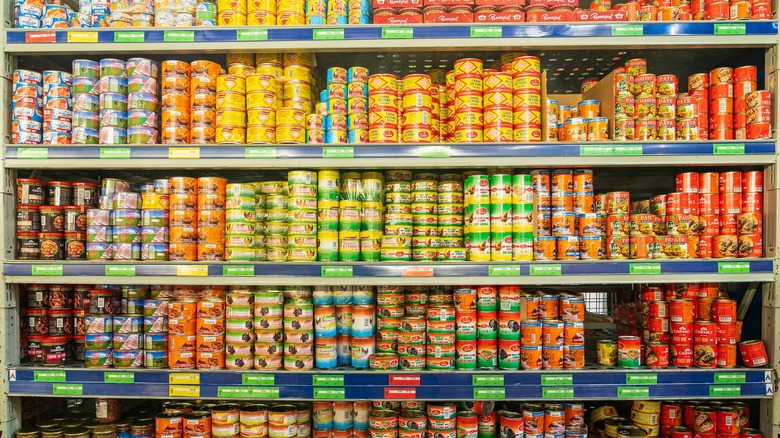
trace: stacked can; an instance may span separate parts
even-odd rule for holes
[[[196,342],[197,350],[193,362],[198,369],[216,369],[225,368],[226,362],[226,354],[225,350],[226,342],[225,332],[226,328],[226,300],[224,292],[212,294],[204,294],[197,303],[196,336]],[[171,364],[176,364],[176,353],[171,350]],[[243,328],[244,331],[249,332],[248,328]],[[189,361],[189,355],[185,358]],[[237,345],[237,342],[230,345]]]
[[[491,225],[491,191],[489,175],[473,174],[466,177],[464,185],[464,221],[465,243],[467,250],[467,259],[473,261],[490,261],[492,256]],[[508,208],[511,209],[511,198],[507,197]]]
[[[308,116],[305,109],[292,107],[280,107],[276,112],[276,142],[282,144],[301,144],[306,142],[306,138],[307,126],[312,126],[312,120],[318,116],[313,114]],[[294,84],[284,89],[296,89],[309,86],[301,83],[297,85]],[[287,81],[284,86],[287,87]],[[320,122],[316,121],[315,125]]]
[[[262,26],[277,25],[277,5],[275,0],[247,0],[247,26]]]
[[[59,71],[43,71],[43,129],[42,144],[71,144],[72,117],[71,106],[72,101],[71,96],[72,77],[71,73]],[[15,87],[14,98],[19,98],[25,87]]]
[[[226,187],[225,212],[225,261],[254,261],[257,257],[258,238],[256,234],[256,205],[255,184],[228,183]]]
[[[457,417],[457,405],[453,402],[443,402],[439,404],[428,403],[426,407],[427,413],[427,432],[428,436],[451,436],[456,435]]]
[[[158,119],[158,84],[157,80],[159,69],[157,62],[143,58],[132,58],[127,61],[127,72],[128,76],[127,83],[128,101],[127,128],[128,144],[159,144]]]
[[[401,85],[395,75],[387,74],[374,74],[368,77],[368,100],[369,122],[369,143],[400,143],[399,127],[401,120],[399,109],[400,101],[398,94]]]
[[[182,2],[175,0],[154,0],[154,26],[159,27],[190,27],[196,24],[195,18],[197,11],[197,3],[192,1],[188,2]]]
[[[285,287],[284,294],[285,299],[283,315],[284,341],[284,361],[283,365],[285,370],[292,371],[299,371],[312,370],[314,363],[314,310],[311,286],[296,286],[294,287]]]
[[[252,369],[254,365],[254,309],[254,289],[247,286],[231,286],[226,296],[225,351],[225,366],[229,369]]]
[[[691,101],[683,102],[678,101],[678,115],[684,116],[687,111],[686,108],[690,108],[694,111],[697,122],[697,131],[699,140],[705,140],[709,138],[709,131],[710,127],[709,118],[710,107],[709,102],[709,74],[705,73],[696,73],[688,76],[688,92],[687,94]]]
[[[328,286],[314,286],[312,299],[314,306],[314,326],[315,348],[314,366],[319,369],[328,369],[335,368],[338,364],[337,350],[338,346],[337,341],[337,328],[336,307],[333,303],[333,294]]]
[[[228,68],[237,68],[237,74],[221,74],[217,77],[216,86],[217,95],[216,104],[216,127],[215,140],[217,144],[242,144],[246,142],[246,127],[247,115],[246,110],[247,106],[246,99],[246,78],[241,73],[242,64],[234,64]]]
[[[312,71],[314,64],[314,57],[313,53],[307,52],[289,52],[282,55],[282,63],[284,76],[283,101],[281,106],[287,108],[303,109],[306,114],[312,113],[314,107],[313,103],[314,95],[312,92],[314,83]]]
[[[737,256],[741,258],[746,257],[761,257],[763,253],[762,227],[763,207],[763,171],[749,171],[741,173],[741,204],[740,213],[737,217],[738,245]],[[728,199],[721,199],[721,213],[725,207],[730,208]],[[731,185],[727,183],[724,189],[728,190]],[[728,171],[725,175],[731,175]]]
[[[248,12],[247,0],[238,0],[234,1],[217,1],[217,26],[247,26],[247,10]]]
[[[341,175],[339,171],[335,170],[320,170],[318,178],[317,203],[318,239],[318,259],[321,261],[337,261],[339,258],[339,220],[340,214],[339,201],[342,196],[341,189]],[[348,194],[344,199],[354,199]],[[344,173],[345,178],[350,174]]]
[[[358,369],[368,369],[370,364],[370,358],[376,351],[376,321],[375,308],[373,304],[356,304],[359,302],[365,303],[365,300],[356,299],[358,294],[353,294],[352,318],[350,346],[351,354],[351,366]]]
[[[660,288],[646,288],[641,292],[642,320],[645,364],[652,368],[665,368],[669,366],[670,360],[670,341],[675,340],[680,346],[681,351],[688,344],[687,339],[690,334],[691,327],[689,323],[682,322],[680,317],[676,317],[677,322],[670,322],[670,310],[669,303],[664,300],[664,296]]]
[[[351,349],[352,342],[351,336],[353,321],[353,292],[351,287],[347,286],[330,286],[329,289],[333,302],[336,307],[336,320],[337,342],[336,346],[337,362],[338,365],[351,365],[352,360]]]
[[[158,179],[150,183],[141,185],[142,206],[141,215],[141,260],[168,260],[169,246],[169,231],[170,181],[166,179]]]
[[[130,186],[129,182],[115,179],[105,179],[102,184],[100,197],[96,208],[87,209],[87,243],[86,247],[88,259],[109,260],[113,259],[113,229],[112,227],[115,222],[115,212],[112,211],[110,197],[118,190],[129,190]],[[132,223],[133,219],[130,213],[126,214],[122,213],[123,219],[127,223]],[[41,227],[43,230],[44,215],[45,214],[41,213]],[[46,258],[48,254],[41,250],[41,257]],[[63,257],[64,251],[61,250],[59,258]],[[63,250],[65,245],[59,245]],[[104,195],[108,191],[110,195]],[[140,223],[140,214],[139,217],[139,222],[136,226]]]
[[[99,99],[99,120],[100,126],[98,139],[100,144],[127,144],[128,91],[127,68],[125,61],[109,58],[99,60],[100,78],[98,85],[100,94]]]
[[[288,261],[288,255],[288,182],[286,181],[268,181],[261,183],[260,187],[262,195],[265,195],[267,212],[266,233],[266,245],[267,257],[269,261]]]
[[[458,286],[454,288],[454,302],[456,309],[456,338],[455,342],[456,354],[455,368],[459,370],[473,370],[477,369],[477,359],[478,355],[477,344],[477,289],[471,286]],[[482,303],[486,305],[490,303]]]
[[[113,338],[112,343],[114,368],[136,368],[143,367],[145,362],[144,343],[144,336],[141,332],[145,331],[148,322],[167,315],[167,301],[158,306],[156,300],[148,300],[144,302],[143,312],[143,316],[136,314],[120,314],[114,315],[113,322]]]
[[[495,142],[504,143],[513,141],[513,80],[511,72],[484,71],[482,76],[483,96],[483,137],[485,142]]]
[[[407,170],[391,170],[386,172],[385,195],[385,225],[381,243],[381,260],[386,261],[406,261],[411,260],[412,251],[411,246],[413,228],[412,223],[411,200],[411,185],[412,173]]]
[[[436,261],[438,257],[438,252],[440,245],[440,240],[438,234],[439,219],[438,214],[438,198],[437,194],[438,182],[438,175],[434,173],[420,172],[414,174],[411,184],[411,206],[413,231],[412,238],[412,260],[419,261]]]
[[[90,289],[88,293],[89,306],[85,321],[85,365],[91,368],[112,367],[114,354],[113,347],[113,315],[117,313],[119,300],[114,298],[116,295],[113,289]]]
[[[454,84],[454,92],[452,96],[454,100],[453,110],[454,120],[448,116],[448,120],[452,131],[452,141],[457,143],[468,142],[483,142],[483,64],[481,60],[473,58],[466,58],[455,61],[453,78]]]
[[[310,3],[308,3],[304,0],[277,0],[276,4],[277,16],[277,25],[303,25],[307,24],[306,17],[306,13],[309,8]],[[316,7],[317,12],[318,11],[322,10],[322,6]]]
[[[255,249],[255,261],[264,261],[268,260],[266,243],[267,227],[266,221],[268,216],[267,203],[267,199],[266,195],[262,193],[262,183],[255,183],[255,194],[254,227]]]
[[[32,2],[22,1],[14,1],[14,17],[15,15],[14,27],[18,29],[34,29],[41,28],[41,22],[43,17],[45,5],[41,2],[40,4],[33,4]]]
[[[452,305],[436,304],[432,304],[427,307],[426,313],[427,315],[426,346],[426,368],[429,370],[454,370],[456,363],[456,307]]]
[[[439,181],[437,185],[437,212],[439,219],[437,234],[440,248],[438,252],[437,260],[465,260],[466,252],[464,245],[464,222],[463,218],[464,208],[464,200],[462,176],[457,173],[448,173],[439,175]]]
[[[247,339],[254,339],[255,345],[254,368],[260,370],[278,370],[282,369],[283,352],[282,348],[283,336],[283,312],[284,296],[281,288],[271,287],[260,287],[254,293],[254,317],[253,322],[254,336],[248,334]]]
[[[376,305],[377,320],[376,343],[376,354],[370,358],[370,369],[387,370],[398,369],[399,364],[398,349],[398,335],[402,319],[405,315],[404,307],[405,297],[404,289],[398,286],[377,286]]]
[[[200,177],[198,181],[198,231],[197,260],[221,261],[225,259],[226,214],[225,212],[227,179],[212,177]]]
[[[127,190],[122,191],[112,188],[112,181],[105,179],[103,183],[103,192],[106,199],[110,199],[110,207],[112,211],[110,218],[112,237],[111,253],[113,260],[140,260],[141,244],[141,211],[142,199],[140,193]],[[101,199],[101,207],[107,205]],[[121,181],[118,185],[124,185]]]
[[[709,85],[708,92],[709,103],[708,107],[709,111],[709,138],[715,140],[730,140],[734,139],[734,80],[734,70],[729,67],[718,67],[709,72],[708,81]]]
[[[585,305],[584,296],[580,294],[561,294],[559,297],[559,315],[564,324],[563,367],[569,369],[580,369],[584,368],[585,362],[585,330],[584,326],[585,316]]]
[[[347,106],[346,69],[338,67],[329,68],[326,75],[327,84],[320,93],[319,98],[320,102],[315,113],[307,116],[307,143],[317,144],[322,143],[334,144],[341,143],[347,143]]]
[[[72,128],[71,135],[73,144],[97,144],[100,125],[100,88],[98,84],[100,79],[100,66],[98,62],[88,60],[78,59],[73,61],[72,66],[73,81],[72,86]]]
[[[15,144],[40,144],[42,140],[42,127],[43,117],[41,96],[43,80],[43,75],[39,72],[18,69],[13,71],[11,142]]]
[[[247,143],[276,143],[276,127],[280,114],[276,114],[281,98],[281,88],[280,83],[276,77],[266,74],[255,73],[247,76],[247,117],[248,121],[247,132]],[[289,114],[281,114],[282,117],[289,117]],[[271,61],[277,61],[276,56]],[[261,54],[257,54],[258,59]]]
[[[217,25],[217,6],[215,0],[198,0],[196,5],[195,20],[195,26],[213,27]]]
[[[512,260],[518,261],[523,260],[533,260],[533,245],[534,241],[533,222],[534,196],[532,176],[529,174],[517,174],[512,176],[511,196],[512,204]]]
[[[683,415],[681,402],[666,401],[661,403],[660,410],[661,413],[660,418],[660,430],[661,436],[670,436],[671,431],[684,432],[691,432],[691,429],[683,428]]]
[[[498,367],[503,370],[516,370],[520,369],[521,356],[520,333],[520,325],[525,316],[521,312],[521,291],[520,286],[500,286],[498,289],[498,301],[500,305],[498,309],[498,326],[499,336],[497,355],[498,353]]]
[[[345,261],[356,261],[361,259],[361,232],[363,221],[363,204],[362,181],[359,173],[345,173],[341,190],[341,199],[338,203],[338,260]],[[329,240],[334,236],[327,234],[328,241],[324,242],[329,244]]]
[[[498,292],[496,286],[479,286],[476,290],[476,320],[477,342],[477,368],[482,369],[494,369],[498,364]]]
[[[170,182],[170,203],[169,260],[186,260],[193,261],[197,260],[198,224],[198,182],[196,178],[184,177],[171,177]]]
[[[191,142],[197,144],[215,144],[216,136],[214,125],[216,118],[217,87],[216,81],[220,71],[219,64],[209,61],[199,60],[191,62],[190,69],[190,86],[187,92],[190,98],[189,115],[189,122],[191,129]]]
[[[433,143],[433,97],[431,91],[433,86],[430,76],[423,74],[411,74],[404,77],[402,83],[402,95],[399,101],[401,108],[401,143]]]
[[[511,261],[513,258],[513,198],[513,192],[512,185],[513,175],[502,173],[498,173],[489,175],[490,203],[490,241],[493,247],[491,251],[491,261]]]
[[[399,325],[398,329],[397,342],[399,361],[399,369],[404,370],[424,370],[427,362],[426,357],[426,334],[427,326],[425,316],[406,316]]]
[[[289,171],[288,176],[288,188],[289,192],[288,205],[288,260],[293,261],[317,261],[317,237],[318,233],[317,212],[317,185],[318,177],[317,172],[300,170],[302,171]],[[357,238],[354,244],[357,245]]]
[[[531,56],[521,56],[512,60],[508,69],[512,74],[513,82],[513,119],[514,141],[519,142],[534,142],[541,141],[541,67],[539,58]]]
[[[324,25],[326,23],[328,8],[327,0],[305,0],[305,18],[306,24]]]
[[[631,227],[630,204],[630,196],[629,192],[609,192],[609,193],[597,195],[595,198],[599,199],[598,205],[594,208],[595,212],[599,214],[601,219],[601,234],[606,236],[602,241],[603,252],[605,257],[609,259],[624,259],[630,257],[630,240],[629,236]],[[587,220],[583,227],[587,226]]]
[[[362,197],[362,203],[360,237],[360,257],[361,261],[377,261],[381,260],[381,251],[382,237],[384,229],[384,206],[383,201],[384,189],[384,177],[382,173],[378,172],[363,172],[360,176],[360,186]]]
[[[771,124],[772,116],[772,98],[771,91],[765,90],[757,90],[749,93],[745,97],[746,115],[746,121],[745,138],[750,140],[771,138],[772,132]],[[738,105],[739,97],[734,105]]]
[[[654,438],[660,436],[661,406],[661,402],[646,401],[634,401],[632,406],[631,415],[631,419],[634,425],[635,426],[645,431],[648,438]]]

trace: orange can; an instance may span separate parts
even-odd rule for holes
[[[670,321],[677,323],[684,323],[693,322],[694,318],[693,316],[694,308],[693,300],[688,299],[676,299],[670,301]]]
[[[540,369],[544,366],[544,362],[542,358],[543,348],[542,346],[528,345],[521,345],[521,368],[527,370],[536,370]]]
[[[578,321],[571,322],[566,322],[564,325],[564,345],[584,345],[585,340],[584,335],[584,322]]]
[[[739,246],[739,241],[736,235],[722,235],[713,237],[713,257],[718,258],[722,258],[737,257]]]
[[[197,329],[196,319],[176,318],[169,318],[168,321],[168,333],[172,335],[183,335],[192,334],[196,333]]]
[[[222,352],[196,352],[196,367],[199,369],[218,369],[225,368],[225,358],[226,354],[223,350]]]
[[[551,319],[542,320],[542,341],[543,345],[563,345],[564,341],[564,325],[563,321]]]
[[[523,346],[541,346],[543,342],[543,323],[539,321],[526,320],[521,322],[521,338]]]
[[[559,369],[563,368],[563,345],[544,345],[542,348],[542,360],[545,368],[552,369]],[[545,420],[545,428],[547,429],[548,425],[547,424],[549,421],[551,425],[555,420],[551,420],[557,416],[555,415],[548,415],[546,411]],[[560,418],[557,420],[563,422],[563,417],[564,411],[560,411]]]
[[[182,300],[178,300],[169,302],[169,318],[174,319],[178,318],[189,319],[193,319],[196,317],[197,305],[196,301]]]

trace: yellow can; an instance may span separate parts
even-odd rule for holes
[[[288,80],[284,82],[283,91],[283,95],[285,99],[296,97],[302,97],[309,98],[311,95],[311,87],[308,81],[296,80]]]
[[[231,92],[221,92],[217,94],[216,105],[217,109],[224,109],[244,111],[246,110],[246,100],[245,95],[241,93]]]
[[[314,66],[314,54],[311,52],[287,52],[282,54],[282,63],[285,65],[295,64],[299,64],[310,67]],[[304,3],[300,0],[294,0],[290,3],[298,4],[299,3]],[[291,0],[282,0],[284,2]]]
[[[288,248],[288,261],[317,261],[317,248],[315,245],[314,247],[292,248]]]
[[[483,80],[481,75],[461,75],[456,78],[455,85],[455,93],[483,93]]]
[[[369,127],[373,126],[390,125],[397,125],[399,122],[399,116],[397,110],[378,110],[376,111],[372,110],[369,114]]]
[[[246,78],[235,75],[219,75],[217,78],[217,92],[224,91],[222,92],[229,91],[244,94],[246,93]]]
[[[275,13],[275,2],[274,4],[274,11],[265,11],[267,10],[249,12],[247,15],[247,25],[251,27],[252,26],[272,26],[277,24],[277,16]]]
[[[226,125],[233,126],[238,126],[242,127],[246,125],[246,114],[244,111],[226,110],[218,110],[217,113],[216,122],[217,126],[222,126]]]
[[[541,107],[541,94],[536,92],[520,93],[515,92],[513,98],[513,108],[534,107]]]
[[[432,130],[431,125],[405,125],[402,129],[402,142],[407,143],[432,143]]]
[[[432,99],[431,95],[428,91],[422,90],[417,90],[413,91],[409,91],[404,93],[402,100],[402,109],[408,109],[421,108],[432,109]]]
[[[501,107],[486,107],[483,111],[483,121],[484,125],[499,126],[507,125],[511,128],[513,124],[513,113],[512,109],[504,109]]]
[[[249,74],[254,73],[254,69],[252,65],[248,64],[236,64],[228,67],[227,74],[244,78]]]
[[[540,108],[527,108],[514,111],[513,118],[513,122],[515,125],[532,124],[541,124],[541,113],[542,113]]]
[[[431,112],[426,109],[414,108],[416,109],[405,110],[402,115],[401,122],[402,125],[426,125],[431,124],[433,118]]]
[[[517,93],[521,90],[532,90],[541,93],[541,80],[538,74],[516,74],[513,79],[513,88]]]
[[[289,25],[306,25],[306,18],[304,12],[294,11],[287,11],[279,10],[278,13],[277,23],[282,26]]]
[[[397,93],[393,92],[379,92],[375,93],[369,93],[368,102],[369,108],[384,107],[389,107],[398,108],[399,101]]]
[[[259,126],[276,127],[276,114],[278,113],[270,108],[256,108],[247,110],[247,116],[250,125]]]
[[[300,125],[277,125],[276,130],[276,137],[277,143],[284,144],[302,144],[305,140],[305,128]]]
[[[257,74],[272,76],[277,79],[283,78],[283,69],[280,64],[272,63],[264,63],[260,64],[257,64],[255,70]]]
[[[453,137],[454,142],[459,143],[467,143],[484,142],[484,135],[482,125],[469,127],[456,128],[454,132]]]
[[[282,125],[294,125],[303,126],[306,118],[306,113],[302,109],[292,108],[281,108],[276,111],[276,118],[277,124]]]
[[[428,90],[431,85],[431,79],[429,75],[423,74],[409,74],[404,77],[402,83],[403,88],[404,92],[411,90]]]
[[[369,96],[372,91],[380,91],[395,93],[397,94],[399,87],[399,82],[397,76],[390,74],[373,74],[368,77]]]
[[[513,89],[512,78],[512,74],[507,72],[486,72],[483,76],[482,84],[483,88],[483,91],[497,91],[502,90],[511,92]]]
[[[255,65],[270,63],[278,64],[282,64],[282,54],[275,52],[259,52],[254,54],[254,61]],[[274,5],[274,9],[276,9],[276,3],[274,0],[270,0]],[[250,0],[250,2],[257,1],[267,1],[265,0]]]
[[[275,126],[249,125],[247,128],[247,143],[254,144],[272,144],[276,142],[276,130]]]
[[[247,14],[244,12],[233,10],[219,10],[217,17],[217,26],[247,26]]]
[[[478,74],[482,75],[483,69],[483,61],[479,59],[473,58],[463,58],[455,61],[454,66],[454,77],[463,74]]]
[[[455,102],[455,107],[456,113],[458,110],[467,109],[482,110],[483,106],[483,97],[482,93],[460,93],[456,95]]]
[[[514,129],[514,141],[519,142],[537,142],[541,141],[542,137],[542,132],[540,127],[533,127],[527,126]]]
[[[396,125],[384,125],[386,126],[370,127],[369,130],[369,143],[399,143],[399,131]]]
[[[312,103],[310,99],[304,98],[292,98],[290,99],[284,99],[282,102],[282,107],[287,107],[298,108],[303,109],[307,113],[311,113],[312,107]]]
[[[270,90],[276,92],[278,86],[276,78],[272,76],[254,73],[247,76],[246,80],[247,90],[249,92],[263,90]]]
[[[255,55],[251,53],[235,53],[231,52],[226,54],[226,64],[229,66],[237,64],[248,64],[253,65],[255,61]],[[224,1],[226,3],[230,1],[230,0],[220,0],[220,4]],[[233,8],[225,7],[225,9],[231,9]],[[224,6],[220,6],[221,9]]]
[[[307,66],[298,64],[294,64],[290,65],[285,64],[284,69],[284,78],[289,81],[296,81],[311,82],[311,68]]]
[[[279,106],[279,101],[275,93],[266,90],[266,91],[253,92],[246,95],[246,108],[251,109],[266,108],[276,110]]]
[[[217,144],[242,144],[246,143],[246,128],[243,126],[217,126],[215,140]]]
[[[512,92],[509,90],[497,90],[493,91],[483,92],[483,103],[485,107],[496,106],[505,106],[510,108],[512,107],[514,98]]]
[[[483,122],[483,111],[462,110],[455,113],[454,122],[456,129],[461,126],[480,125],[480,129]]]
[[[532,56],[519,56],[521,57],[514,58],[511,63],[511,69],[513,72],[520,73],[528,72],[541,73],[541,62],[540,58]]]

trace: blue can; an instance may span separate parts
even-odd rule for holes
[[[325,23],[325,16],[323,15],[311,15],[311,14],[306,17],[307,24],[312,25],[324,25]]]
[[[169,210],[142,210],[141,215],[141,226],[169,226]]]
[[[337,327],[335,306],[331,305],[319,305],[315,307],[314,327],[316,338],[334,338],[337,334]]]
[[[375,294],[372,287],[360,286],[356,286],[353,292],[353,304],[358,305],[371,305],[375,303]]]
[[[342,288],[337,288],[332,291],[333,300],[333,304],[340,305],[353,304],[353,292],[351,287],[344,287]]]
[[[333,304],[333,295],[328,287],[315,287],[313,291],[312,298],[313,303],[315,306],[322,305],[328,305]]]
[[[164,243],[159,244],[141,244],[141,260],[146,260],[167,261],[169,252],[169,245]]]
[[[17,107],[13,104],[12,115],[12,119],[27,120],[33,121],[37,122],[42,123],[43,119],[43,114],[40,109],[36,109],[25,107]]]
[[[73,94],[91,94],[97,96],[100,94],[99,79],[91,77],[80,76],[78,77],[74,77],[72,83],[72,90]]]
[[[144,340],[143,345],[144,349],[149,350],[167,350],[169,345],[168,333],[158,333],[154,334],[148,333],[144,335],[143,340]]]
[[[96,113],[100,112],[100,96],[93,94],[77,93],[72,96],[72,109],[75,111],[86,111]]]
[[[132,298],[124,298],[121,302],[121,313],[129,315],[143,315],[144,299]]]
[[[108,349],[112,347],[113,339],[113,334],[108,334],[87,333],[85,336],[85,350],[97,350]]]
[[[352,360],[350,338],[348,337],[337,337],[337,346],[336,350],[337,358],[337,362],[338,366],[344,365],[349,366]]]
[[[102,350],[89,350],[85,351],[85,368],[111,368],[113,365],[113,350],[107,349]]]

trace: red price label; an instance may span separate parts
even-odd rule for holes
[[[408,268],[403,268],[401,273],[402,277],[433,277],[434,275],[433,267],[406,267]]]
[[[416,388],[385,388],[384,393],[386,399],[416,399]]]
[[[420,386],[420,375],[416,374],[411,374],[407,375],[403,374],[404,375],[389,375],[389,385],[394,386],[410,386],[408,385],[416,386]]]
[[[26,43],[52,43],[56,42],[56,32],[27,32],[25,35],[25,39]]]

